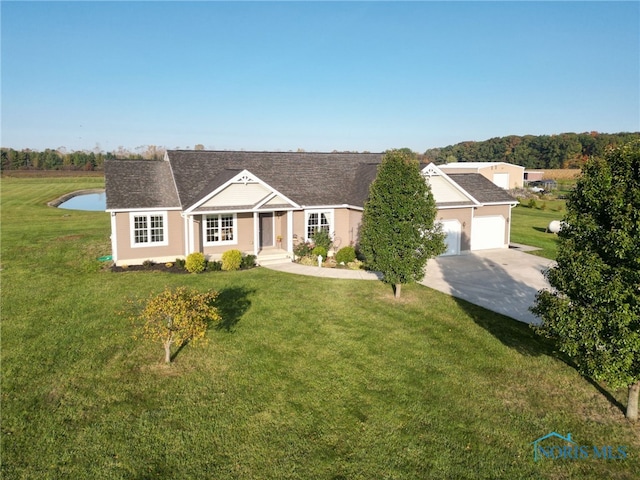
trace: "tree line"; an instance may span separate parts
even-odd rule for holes
[[[427,150],[421,159],[423,163],[433,162],[437,164],[456,162],[487,161],[500,161],[518,165],[533,169],[581,168],[589,158],[603,158],[609,146],[618,146],[640,138],[640,132],[607,134],[595,132],[585,133],[565,133],[557,135],[535,135],[498,137],[479,142],[471,141],[463,142],[442,148],[435,148]]]
[[[152,145],[136,148],[134,153],[120,146],[115,152],[104,152],[98,149],[91,151],[75,151],[69,152],[63,147],[56,149],[47,149],[40,151],[28,149],[18,150],[3,147],[0,151],[0,169],[4,171],[9,170],[81,170],[90,171],[103,169],[104,161],[110,159],[146,159],[157,160],[162,158],[165,151],[164,147],[158,147]]]
[[[640,138],[640,132],[607,134],[595,132],[584,133],[565,133],[557,135],[535,135],[497,137],[482,141],[468,141],[440,148],[427,149],[423,154],[416,154],[420,163],[433,163],[440,164],[455,162],[486,161],[501,161],[518,165],[531,169],[581,168],[589,158],[603,158],[608,147],[621,145]],[[105,159],[161,159],[166,149],[152,145],[145,145],[135,148],[133,152],[121,147],[112,152],[104,152],[97,148],[92,151],[75,151],[69,152],[63,147],[38,151],[29,149],[17,150],[10,148],[1,148],[0,170],[102,170]],[[194,150],[204,150],[203,144],[196,144]]]

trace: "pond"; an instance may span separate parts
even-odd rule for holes
[[[59,204],[58,208],[74,210],[97,211],[104,211],[106,208],[106,195],[104,191],[99,193],[90,193],[77,195]]]

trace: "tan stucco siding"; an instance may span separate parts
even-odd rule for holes
[[[460,248],[461,251],[467,251],[471,249],[470,241],[472,218],[472,207],[467,208],[445,209],[438,210],[436,217],[437,221],[448,220],[458,220],[461,229]]]
[[[130,212],[121,212],[113,213],[115,216],[115,230],[114,235],[116,236],[117,246],[116,264],[119,265],[125,264],[132,265],[142,264],[145,260],[150,260],[156,262],[162,262],[173,261],[177,257],[183,256],[185,251],[183,229],[183,220],[179,211],[170,211],[166,212],[140,212],[143,213],[166,213],[167,217],[167,224],[165,230],[167,237],[167,245],[155,246],[132,246],[131,217]]]
[[[305,215],[303,211],[293,211],[293,230],[292,234],[295,238],[294,245],[297,243],[301,243],[305,241]]]
[[[275,232],[276,242],[278,241],[278,237],[282,238],[280,248],[287,249],[287,240],[289,236],[287,229],[287,219],[289,215],[292,215],[292,212],[277,212],[275,219]]]
[[[334,211],[334,239],[336,250],[349,245],[357,234],[357,229],[352,228],[355,220],[359,223],[359,219],[354,219],[354,213],[360,213],[347,208],[336,208]]]
[[[362,222],[362,218],[363,212],[356,210],[350,210],[349,214],[349,232],[348,243],[342,246],[355,245],[359,242],[360,227]]]

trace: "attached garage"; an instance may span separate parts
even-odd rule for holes
[[[474,217],[472,221],[471,250],[480,250],[502,248],[506,247],[505,240],[505,229],[506,223],[505,218],[501,215],[494,215],[492,216],[482,216]]]
[[[461,233],[462,229],[459,221],[454,219],[455,220],[442,220],[441,222],[443,231],[446,235],[445,242],[447,246],[447,250],[442,254],[443,256],[452,255],[458,255],[460,252],[460,247]]]

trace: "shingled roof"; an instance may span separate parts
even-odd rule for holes
[[[506,191],[498,186],[482,175],[474,173],[466,173],[456,174],[450,173],[446,174],[461,187],[481,203],[485,204],[494,203],[516,203],[517,201]]]
[[[175,187],[169,163],[162,161],[136,160],[106,160],[104,165],[105,173],[106,206],[107,210],[151,208],[179,208],[180,204]]]
[[[348,205],[363,207],[383,156],[379,153],[323,153],[287,152],[196,151],[174,150],[167,152],[167,160],[106,160],[105,165],[107,210],[153,208],[172,208],[187,209],[245,169],[273,188],[301,206]],[[510,203],[515,201],[510,195],[479,174],[450,174],[449,176],[481,203]]]
[[[183,208],[188,208],[203,197],[203,192],[212,191],[218,181],[225,177],[224,172],[232,173],[246,170],[300,205],[341,205],[347,203],[362,206],[368,193],[369,175],[360,177],[356,174],[362,171],[363,164],[379,164],[383,154],[272,152],[193,151],[168,151],[168,158],[173,172],[178,193]]]

